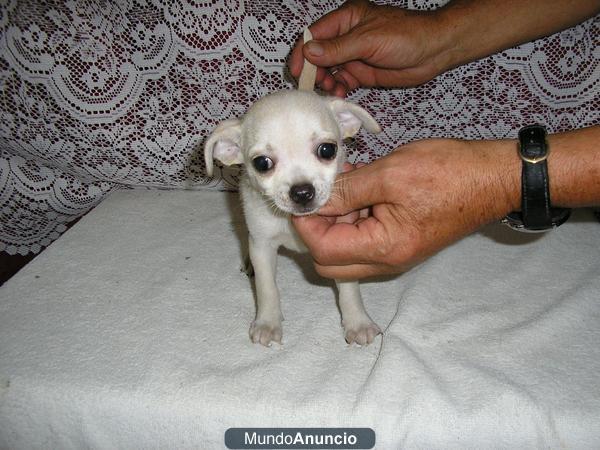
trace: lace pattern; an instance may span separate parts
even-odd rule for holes
[[[11,254],[37,252],[64,232],[65,224],[86,213],[114,189],[131,186],[170,188],[236,189],[240,170],[217,170],[216,178],[206,178],[198,147],[219,121],[243,114],[255,100],[272,91],[294,86],[284,69],[289,50],[304,27],[341,3],[337,1],[154,0],[116,1],[72,0],[68,1],[0,0],[0,240],[0,249]],[[537,122],[546,124],[552,133],[600,123],[599,17],[568,30],[455,69],[418,88],[357,90],[350,97],[372,112],[385,131],[377,136],[361,134],[349,148],[350,161],[370,161],[407,142],[432,136],[477,139],[513,137],[523,124]],[[409,8],[434,9],[446,2],[407,0],[391,2]]]

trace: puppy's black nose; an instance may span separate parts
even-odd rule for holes
[[[315,195],[315,187],[311,184],[304,184],[300,185],[295,185],[290,188],[289,194],[291,199],[296,203],[301,205],[305,205],[313,199]]]

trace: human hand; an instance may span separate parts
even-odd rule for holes
[[[313,256],[317,270],[322,276],[339,279],[357,279],[382,274],[403,272],[452,243],[469,234],[486,224],[502,218],[520,205],[520,160],[517,154],[515,141],[464,141],[445,139],[432,139],[410,143],[369,165],[340,175],[330,201],[315,216],[293,217],[293,224]],[[355,212],[370,206],[371,213],[368,217]],[[339,221],[338,217],[353,212],[352,220]]]
[[[292,51],[289,64],[291,74],[298,78],[301,71],[304,57],[317,66],[317,83],[327,93],[341,96],[358,87],[407,87],[425,83],[446,70],[567,28],[597,14],[600,10],[599,0],[578,0],[576,8],[572,0],[509,0],[454,0],[433,11],[415,11],[392,6],[375,5],[364,0],[350,0],[339,8],[325,15],[310,26],[314,40],[304,45],[301,39]],[[537,17],[533,23],[530,17]]]
[[[379,6],[364,0],[351,0],[335,10],[327,14],[310,26],[314,40],[304,46],[302,39],[297,43],[291,54],[289,65],[292,76],[299,77],[305,57],[318,67],[316,81],[325,92],[343,97],[350,91],[360,86],[402,87],[418,85],[430,80],[448,68],[449,61],[445,53],[446,45],[442,36],[440,23],[434,12],[414,11],[391,6]],[[326,69],[336,68],[334,74]]]

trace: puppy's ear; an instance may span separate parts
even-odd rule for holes
[[[204,154],[207,173],[209,176],[213,176],[213,158],[217,159],[226,165],[239,164],[243,163],[243,158],[240,145],[241,131],[241,121],[238,119],[230,119],[221,122],[208,138],[204,147]]]
[[[344,100],[337,98],[328,98],[329,107],[334,114],[338,123],[343,138],[352,137],[356,135],[362,125],[368,131],[372,133],[378,133],[382,130],[375,120],[366,110],[359,106]]]

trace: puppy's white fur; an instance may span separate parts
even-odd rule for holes
[[[270,94],[256,102],[242,118],[227,120],[219,124],[205,143],[204,154],[208,174],[212,175],[214,158],[226,165],[244,164],[246,169],[240,184],[240,189],[249,235],[250,259],[254,268],[257,298],[256,317],[250,328],[250,336],[253,342],[268,346],[273,341],[281,343],[282,336],[280,298],[275,279],[277,250],[281,245],[296,251],[307,251],[291,224],[290,215],[303,215],[313,213],[326,203],[332,191],[336,175],[340,172],[346,158],[342,140],[355,135],[362,126],[371,132],[379,132],[380,128],[366,110],[342,99],[323,97],[311,92],[288,90]],[[357,282],[337,282],[339,293],[339,304],[347,343],[370,344],[380,330],[365,311]],[[314,187],[311,199],[298,202],[291,193],[295,187],[309,185]],[[334,143],[337,147],[337,153],[333,159],[320,158],[316,149],[323,143]],[[269,171],[261,172],[254,167],[253,159],[259,156],[267,157],[274,165]]]

